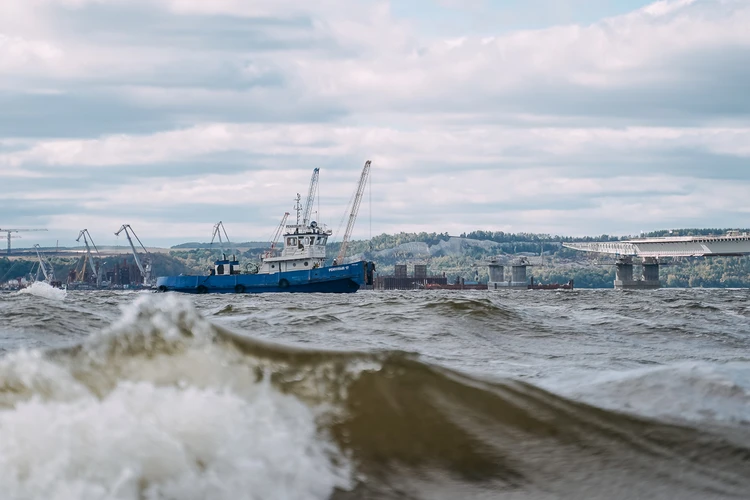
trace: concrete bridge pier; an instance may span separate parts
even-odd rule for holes
[[[616,288],[625,288],[627,284],[633,283],[633,259],[629,256],[620,256],[616,261],[616,275],[614,284]]]
[[[513,287],[527,287],[527,262],[521,262],[516,264],[512,265],[512,275],[511,273]]]
[[[659,264],[657,259],[653,257],[644,257],[642,265],[642,279],[633,279],[633,260],[631,256],[619,256],[616,262],[616,275],[614,283],[615,289],[656,289],[660,288],[659,275]]]
[[[489,282],[505,282],[504,271],[504,266],[494,261],[489,264]]]
[[[527,272],[526,268],[531,264],[525,259],[521,259],[510,265],[510,278],[506,282],[505,275],[505,267],[496,261],[492,261],[488,264],[489,270],[489,275],[488,289],[528,289],[527,276]]]
[[[642,282],[645,288],[660,288],[659,275],[659,264],[657,258],[653,257],[644,257],[642,265]]]

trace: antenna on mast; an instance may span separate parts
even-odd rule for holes
[[[295,206],[294,208],[296,212],[297,226],[301,225],[300,224],[302,207],[300,202],[301,198],[301,196],[298,192],[297,195],[295,199]]]

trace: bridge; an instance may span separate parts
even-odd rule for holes
[[[615,289],[652,289],[660,287],[659,276],[659,259],[669,257],[685,257],[738,256],[750,254],[750,233],[741,233],[737,231],[731,231],[724,236],[683,236],[675,237],[643,238],[611,242],[562,243],[564,247],[583,251],[617,255]],[[633,279],[633,257],[641,257],[643,274],[640,279]]]

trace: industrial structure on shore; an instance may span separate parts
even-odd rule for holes
[[[374,279],[374,290],[412,290],[416,289],[439,290],[522,290],[530,289],[545,290],[573,289],[573,281],[571,280],[564,284],[553,283],[547,284],[535,283],[533,277],[529,280],[527,276],[527,267],[531,266],[527,258],[523,257],[510,264],[510,276],[506,280],[505,273],[505,266],[496,259],[488,262],[489,274],[489,283],[469,282],[459,277],[450,284],[446,275],[428,275],[427,264],[415,264],[413,268],[413,274],[409,277],[406,264],[396,264],[394,270],[394,275],[378,276]]]
[[[487,288],[491,290],[521,290],[525,289],[546,290],[573,289],[574,284],[573,279],[564,284],[554,283],[545,284],[535,283],[533,277],[529,280],[527,277],[527,268],[532,265],[526,257],[521,257],[510,265],[510,274],[506,280],[505,271],[505,267],[498,259],[492,260],[488,263],[489,275],[489,280]]]
[[[616,274],[614,285],[615,289],[660,289],[659,270],[660,260],[665,258],[686,257],[739,256],[750,254],[750,233],[741,233],[737,231],[729,231],[726,235],[716,236],[681,236],[633,239],[624,241],[608,242],[562,243],[564,247],[582,251],[616,255]],[[634,257],[641,259],[642,272],[640,277],[634,277]]]
[[[428,285],[447,285],[447,278],[445,274],[437,276],[428,276],[427,264],[414,264],[412,277],[407,275],[407,264],[396,264],[394,268],[394,275],[375,277],[373,287],[376,290],[404,290],[423,289],[428,287]]]
[[[15,289],[22,288],[34,281],[43,281],[54,287],[62,287],[72,290],[86,290],[112,288],[117,289],[150,287],[150,271],[151,261],[150,254],[130,226],[126,224],[115,235],[125,231],[135,265],[129,264],[127,258],[122,258],[122,252],[107,253],[106,257],[112,258],[110,265],[105,269],[104,254],[99,251],[87,229],[81,230],[76,241],[84,244],[83,252],[77,250],[45,251],[36,243],[32,250],[15,251],[16,256],[34,256],[36,261],[32,268],[30,276],[18,277],[6,284],[1,284],[6,288]],[[50,255],[68,257],[79,256],[78,262],[67,273],[65,277],[57,277],[53,265],[49,259]],[[131,238],[131,234],[138,242],[143,250],[139,254]],[[2,229],[1,232],[7,232],[9,239],[11,232],[28,231],[20,229]],[[0,280],[1,282],[7,277],[7,273]],[[9,272],[13,269],[12,265]]]

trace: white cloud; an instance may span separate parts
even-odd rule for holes
[[[598,232],[625,214],[638,228],[690,220],[733,220],[748,213],[746,194],[750,180],[741,167],[750,156],[750,104],[743,84],[750,76],[750,3],[737,0],[661,1],[639,10],[586,25],[571,25],[493,34],[468,32],[450,39],[424,34],[395,19],[386,1],[216,0],[4,0],[0,10],[0,97],[25,99],[13,113],[0,118],[0,183],[19,183],[31,175],[49,182],[16,197],[31,202],[61,200],[90,215],[109,208],[123,214],[132,206],[151,211],[153,219],[139,213],[134,219],[146,236],[157,238],[185,199],[214,212],[230,211],[246,193],[264,221],[243,226],[245,231],[259,231],[290,205],[290,197],[303,187],[313,165],[323,167],[329,200],[325,213],[342,213],[362,161],[373,158],[375,231],[417,229],[458,231],[513,226],[516,231]],[[41,118],[59,125],[49,137],[24,138],[15,122],[27,120],[27,131]],[[68,130],[68,123],[79,116],[106,131],[83,138]],[[62,227],[80,226],[86,217],[66,215],[53,220]],[[81,178],[81,185],[52,186],[55,180]],[[169,226],[173,234],[188,230],[189,221]],[[5,149],[2,136],[25,139]],[[699,170],[696,158],[710,158],[713,163]],[[91,102],[90,89],[108,97]],[[205,28],[218,15],[222,24]],[[110,23],[96,31],[100,18]]]
[[[492,167],[499,163],[514,161],[532,165],[555,159],[571,164],[583,156],[593,153],[601,156],[605,165],[607,154],[630,155],[686,150],[741,157],[750,157],[750,128],[677,128],[631,127],[622,129],[600,128],[579,129],[569,128],[510,128],[498,126],[488,126],[466,130],[451,130],[435,127],[412,131],[378,127],[345,127],[321,124],[297,125],[259,125],[216,123],[147,135],[115,135],[96,139],[43,141],[25,150],[0,155],[0,164],[15,167],[41,165],[91,167],[179,162],[223,152],[241,152],[314,159],[322,157],[377,156],[385,169],[407,168],[419,170],[420,162],[440,161],[461,164],[481,164]]]
[[[30,40],[15,36],[10,36],[0,33],[0,73],[7,72],[20,69],[28,66],[37,67],[41,65],[46,65],[62,57],[62,51],[54,45],[44,41]]]

